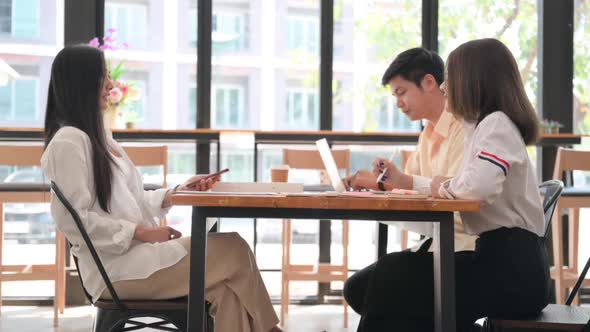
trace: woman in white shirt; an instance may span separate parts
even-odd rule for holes
[[[549,267],[544,241],[544,220],[535,171],[526,151],[526,145],[534,143],[538,135],[538,120],[525,92],[516,61],[506,46],[495,38],[469,41],[450,53],[447,63],[448,77],[444,84],[449,108],[456,116],[464,121],[465,147],[464,159],[458,175],[452,178],[435,177],[431,180],[432,196],[450,199],[476,199],[482,202],[480,213],[461,213],[466,232],[478,236],[475,251],[456,252],[456,289],[457,331],[469,331],[474,321],[482,317],[517,318],[535,316],[547,305],[549,297]],[[432,253],[422,253],[411,255],[402,252],[389,254],[378,261],[366,295],[359,331],[433,331],[433,300]]]
[[[63,48],[55,58],[52,67],[45,122],[45,151],[42,157],[42,167],[47,177],[56,183],[79,214],[92,241],[119,296],[124,299],[162,299],[182,297],[188,295],[190,237],[184,237],[171,227],[158,226],[158,220],[166,214],[170,207],[170,195],[176,190],[208,190],[217,179],[205,179],[199,174],[173,190],[165,189],[144,192],[141,176],[121,147],[104,129],[103,116],[113,84],[107,72],[103,52],[97,48],[81,45]],[[258,332],[281,331],[276,326],[278,320],[248,244],[237,233],[217,233],[208,235],[206,277],[206,298],[212,304],[211,313],[216,319],[216,331],[254,331]],[[51,210],[58,229],[64,233],[72,245],[72,254],[77,257],[84,285],[94,300],[111,297],[71,216],[59,200],[52,200]]]

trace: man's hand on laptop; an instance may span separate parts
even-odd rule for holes
[[[351,189],[356,191],[360,190],[367,189],[379,190],[376,180],[378,176],[367,170],[361,170],[350,176],[345,178],[344,182],[348,189]]]

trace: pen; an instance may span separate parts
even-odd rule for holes
[[[387,170],[387,168],[384,168],[380,173],[376,180],[376,184],[377,183],[381,182]],[[393,163],[394,158],[395,154],[394,152],[389,160],[389,163]]]

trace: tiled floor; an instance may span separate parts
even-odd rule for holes
[[[60,316],[59,327],[53,328],[53,307],[37,307],[3,306],[0,318],[0,332],[89,332],[92,327],[93,308],[89,306],[67,308],[64,314]],[[334,305],[321,305],[319,306],[291,306],[289,316],[283,329],[288,332],[341,332],[356,331],[359,316],[349,308],[349,325],[348,329],[343,328],[343,311],[342,306]],[[278,314],[279,307],[275,305]],[[142,331],[156,331],[147,329]]]

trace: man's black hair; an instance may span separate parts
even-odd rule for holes
[[[400,53],[389,66],[383,75],[382,80],[382,84],[385,86],[394,78],[399,75],[404,79],[413,82],[419,87],[421,87],[421,82],[426,74],[432,74],[439,86],[444,80],[444,63],[440,56],[434,52],[423,48],[413,48]]]

